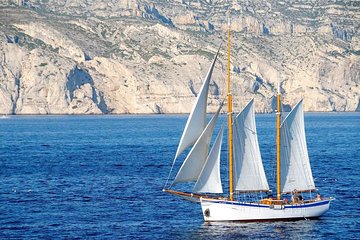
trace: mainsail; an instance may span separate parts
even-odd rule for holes
[[[220,171],[220,156],[222,140],[223,132],[223,126],[221,128],[216,139],[208,157],[199,177],[194,187],[193,192],[202,193],[223,193],[221,182]]]
[[[294,190],[303,191],[315,190],[315,186],[313,178],[308,154],[305,134],[304,119],[302,99],[286,117],[281,126],[281,193],[288,193]]]
[[[235,190],[242,192],[263,191],[269,191],[269,187],[263,166],[258,141],[255,120],[255,113],[253,105],[254,100],[252,99],[243,110],[236,117],[234,121],[234,171],[234,176]]]
[[[190,151],[183,163],[178,173],[177,174],[173,183],[174,184],[181,182],[197,181],[199,177],[207,158],[209,153],[210,143],[214,128],[222,106],[222,103],[221,105],[204,130]]]
[[[209,69],[206,77],[197,98],[186,124],[181,138],[178,147],[174,160],[187,148],[195,143],[195,142],[199,137],[203,131],[206,125],[206,110],[207,106],[208,92],[210,81],[215,64],[219,51],[218,51],[215,56],[213,61]]]

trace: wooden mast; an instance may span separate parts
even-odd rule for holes
[[[230,49],[231,51],[230,42],[230,17],[229,15],[228,24],[228,29],[227,34],[228,40],[227,55],[228,59],[227,64],[227,89],[228,109],[228,136],[229,156],[229,197],[230,201],[234,201],[233,190],[233,140],[232,119],[232,100],[230,84]]]
[[[281,99],[280,86],[280,82],[278,83],[277,98],[277,113],[276,111],[277,118],[277,122],[276,126],[277,132],[276,142],[277,150],[277,200],[280,200],[281,194],[281,180],[280,176],[281,172],[280,159],[280,144],[281,136],[280,132],[281,116]]]

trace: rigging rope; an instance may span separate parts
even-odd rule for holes
[[[176,158],[174,158],[170,171],[168,175],[167,179],[163,188],[163,190],[167,188],[166,187],[170,178],[170,176],[172,172],[173,168],[175,164]],[[172,183],[169,187],[169,190],[170,188],[172,185]]]

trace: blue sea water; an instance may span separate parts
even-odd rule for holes
[[[297,239],[360,239],[360,113],[311,113],[305,115],[307,141],[315,183],[322,195],[335,197],[329,211],[318,220],[304,220],[293,222],[230,223],[204,223],[199,205],[184,201],[161,191],[168,175],[181,133],[186,120],[186,115],[118,116],[14,116],[0,119],[0,239],[253,239],[264,238]],[[274,180],[275,136],[275,122],[274,115],[257,115],[258,135],[266,172],[270,182]],[[226,160],[221,167],[226,173]]]

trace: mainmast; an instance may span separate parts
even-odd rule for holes
[[[278,82],[277,97],[277,113],[276,111],[277,118],[277,122],[276,126],[277,132],[276,142],[277,150],[277,200],[280,200],[281,194],[281,182],[280,173],[281,169],[280,162],[280,140],[281,136],[280,131],[281,131],[280,127],[281,121],[281,98],[280,85],[280,81]]]
[[[227,86],[228,118],[228,136],[229,156],[229,197],[230,201],[234,201],[233,190],[233,134],[232,125],[233,127],[232,120],[232,100],[230,84],[230,49],[231,51],[230,42],[230,17],[229,15],[228,22],[228,29],[227,33],[228,41],[227,55],[228,59],[227,64]]]

